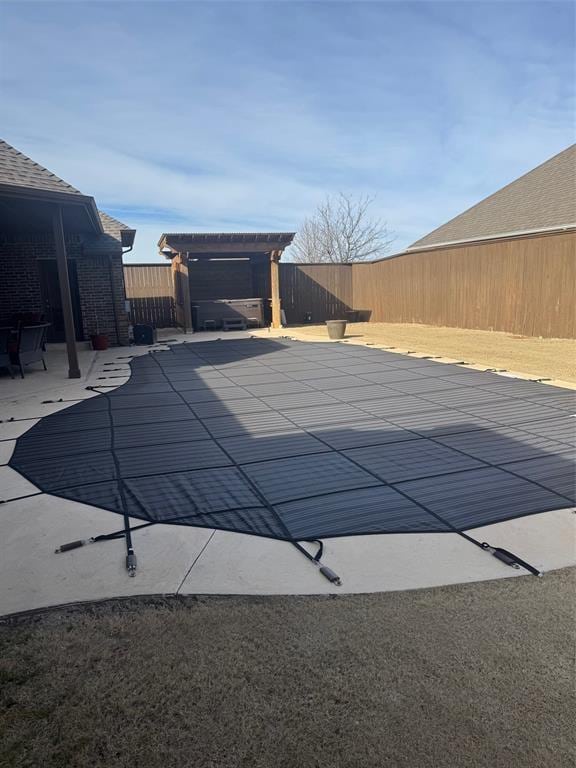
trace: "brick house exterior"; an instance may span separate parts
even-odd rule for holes
[[[48,203],[29,201],[25,210],[22,202],[26,194],[57,194],[59,202],[64,205],[70,200],[74,204],[78,199],[91,201],[96,221],[90,228],[78,213],[69,214],[65,230],[66,252],[68,261],[70,284],[77,316],[76,341],[88,340],[92,334],[106,334],[111,344],[128,344],[128,318],[125,305],[125,292],[122,259],[123,249],[132,245],[135,232],[120,222],[95,208],[92,198],[86,198],[73,188],[4,142],[0,141],[0,215],[0,265],[0,325],[9,325],[17,313],[44,313],[47,321],[52,322],[52,341],[63,341],[58,324],[51,316],[50,298],[59,296],[50,281],[57,286],[55,242],[50,222],[42,208]]]

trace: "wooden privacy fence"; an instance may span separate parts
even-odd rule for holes
[[[291,263],[280,263],[280,281],[281,303],[290,324],[300,324],[307,321],[307,316],[311,316],[311,321],[317,323],[346,316],[346,312],[352,310],[352,265],[299,265]],[[157,264],[125,265],[126,298],[130,300],[131,309],[130,316],[131,322],[150,324],[156,327],[169,327],[183,324],[179,309],[180,301],[178,286],[173,282],[188,278],[188,274],[173,273],[169,265]],[[257,270],[252,279],[259,284],[243,291],[248,294],[255,289],[255,295],[270,296],[270,283],[268,273],[262,275]],[[215,286],[210,295],[219,296],[219,290],[229,294],[225,287],[219,286],[219,277],[215,275]],[[195,277],[192,272],[191,285]],[[231,298],[226,294],[221,298]]]
[[[371,321],[413,323],[475,329],[505,331],[521,335],[566,338],[576,338],[575,286],[576,282],[575,255],[576,233],[566,233],[478,243],[470,245],[416,252],[368,264],[356,264],[353,269],[353,299],[356,307],[367,306],[372,310]]]
[[[172,327],[176,325],[174,288],[171,264],[136,264],[124,266],[126,297],[130,303],[130,320],[132,324],[140,323],[150,325],[154,327]]]
[[[376,322],[418,323],[439,326],[504,331],[520,335],[565,338],[576,338],[575,288],[576,284],[576,232],[507,239],[409,253],[371,263],[348,265],[313,265],[281,264],[281,299],[289,324],[304,323],[309,312],[314,323],[346,316],[348,310],[356,310],[360,319]]]
[[[575,306],[576,266],[575,256],[576,232],[505,239],[410,253],[372,263],[348,265],[303,265],[286,262],[280,263],[280,294],[288,324],[321,323],[329,319],[346,318],[351,310],[359,311],[362,319],[378,322],[416,323],[463,328],[504,331],[520,335],[565,338],[576,338],[576,315]],[[160,326],[176,325],[173,276],[169,265],[130,265],[125,267],[127,295],[132,305],[131,322],[142,322]],[[267,282],[261,296],[269,295]]]
[[[309,265],[280,262],[280,287],[281,305],[286,315],[288,324],[301,324],[305,322],[319,323],[329,319],[345,318],[347,312],[353,309],[353,289],[352,266],[333,264]]]

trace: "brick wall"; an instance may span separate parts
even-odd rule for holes
[[[18,312],[42,312],[39,275],[36,262],[38,257],[45,252],[45,248],[42,244],[28,243],[0,242],[0,325],[9,324],[13,315]]]
[[[128,337],[128,321],[124,304],[125,297],[122,264],[121,257],[113,257],[111,270],[109,259],[105,257],[85,256],[77,260],[78,280],[84,330],[87,339],[92,334],[100,333],[107,334],[112,343],[116,338],[116,323],[118,323],[119,343],[127,343]],[[116,305],[117,319],[114,314],[114,304]],[[112,301],[112,291],[115,297]]]
[[[111,343],[127,344],[128,340],[128,319],[125,309],[125,296],[121,244],[109,237],[105,247],[95,254],[91,242],[83,243],[78,236],[70,236],[67,241],[67,257],[76,260],[83,327],[85,340],[95,332],[107,334]],[[55,258],[54,247],[48,236],[29,236],[25,238],[5,238],[0,241],[0,324],[8,323],[16,312],[43,312],[38,266],[38,259]],[[109,256],[112,260],[112,276],[110,275]],[[114,307],[116,307],[117,323],[114,316]],[[118,338],[115,330],[118,324]]]

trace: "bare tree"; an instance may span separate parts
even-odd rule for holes
[[[390,236],[385,223],[369,217],[369,208],[375,199],[367,196],[355,198],[340,192],[335,198],[327,197],[325,201],[319,205],[313,216],[305,220],[299,230],[292,246],[292,257],[296,263],[349,263],[369,260],[384,256],[389,250],[394,238]]]

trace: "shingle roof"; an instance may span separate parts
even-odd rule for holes
[[[81,192],[20,152],[5,141],[0,139],[0,184],[38,190],[81,195]]]
[[[464,241],[479,240],[507,235],[558,229],[576,225],[576,144],[563,151],[412,244],[410,250]]]
[[[119,245],[124,247],[133,245],[136,231],[109,215],[99,210],[98,213],[103,229],[103,234],[95,238],[86,238],[84,242],[85,253],[89,255],[97,255],[109,252],[110,246],[115,248]],[[116,241],[115,244],[111,241]]]
[[[117,236],[123,230],[132,231],[132,229],[123,223],[102,211],[98,211],[104,232],[113,236]]]
[[[92,197],[84,197],[80,191],[57,176],[16,149],[5,141],[0,139],[0,185],[16,187],[22,189],[69,194],[89,200],[95,211],[95,205]],[[118,240],[125,239],[130,240],[130,236],[122,238],[121,231],[134,233],[134,230],[106,213],[98,211],[104,233]]]

